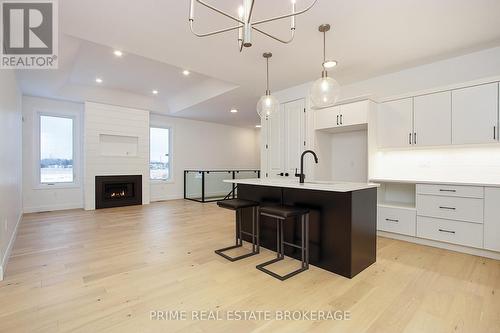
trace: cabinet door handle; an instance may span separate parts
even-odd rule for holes
[[[279,173],[276,175],[280,176],[284,176],[284,173]]]
[[[285,176],[288,177],[289,175],[289,173],[285,173]]]
[[[342,121],[342,116],[343,116],[341,113],[340,118],[340,124],[342,125],[343,124]]]
[[[339,115],[337,115],[337,125],[339,125]]]
[[[440,209],[451,210],[455,210],[457,209],[453,207],[439,206]]]
[[[494,133],[493,138],[495,141],[496,139],[496,126],[494,126],[493,131],[493,135]]]
[[[414,143],[416,146],[417,142],[417,134],[418,133],[414,132]]]
[[[438,231],[446,233],[455,234],[455,231],[453,231],[442,229],[438,229]]]
[[[409,143],[411,146],[412,142],[412,135],[413,134],[409,133]]]
[[[453,189],[441,189],[438,191],[443,192],[451,192],[455,193],[457,191]]]
[[[399,220],[397,219],[391,219],[387,218],[384,220],[391,222],[399,222]]]

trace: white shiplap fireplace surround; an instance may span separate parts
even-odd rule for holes
[[[95,210],[95,177],[113,175],[142,175],[142,182],[143,204],[148,204],[150,200],[149,177],[149,119],[150,115],[148,111],[90,102],[86,102],[84,116],[84,209],[89,210]]]

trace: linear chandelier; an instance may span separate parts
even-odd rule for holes
[[[238,8],[238,18],[222,10],[218,9],[202,0],[190,0],[189,25],[192,33],[198,37],[206,37],[234,30],[238,30],[238,45],[240,53],[244,47],[252,47],[252,31],[254,30],[281,43],[287,44],[293,41],[295,34],[295,17],[304,13],[311,9],[315,5],[318,0],[314,0],[309,6],[302,10],[296,12],[296,0],[291,0],[292,8],[291,13],[257,21],[251,21],[253,10],[255,0],[243,0],[243,4]],[[237,23],[238,25],[205,33],[197,33],[194,29],[194,8],[195,2],[208,8],[222,15],[231,19]],[[268,33],[257,27],[262,24],[273,21],[284,19],[291,17],[290,38],[286,40],[277,37]]]

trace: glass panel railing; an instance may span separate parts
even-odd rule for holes
[[[259,178],[260,174],[260,170],[184,170],[184,198],[201,202],[210,202],[224,199],[233,189],[235,185],[231,183],[224,182],[224,180],[235,179]]]
[[[235,179],[248,179],[259,178],[259,171],[257,170],[239,170],[235,172]]]
[[[200,171],[185,171],[184,180],[184,195],[185,199],[202,200],[203,184],[203,173]]]
[[[233,171],[206,171],[205,174],[205,201],[209,201],[220,200],[224,198],[233,188],[233,184],[224,182],[224,180],[228,180],[233,179]]]

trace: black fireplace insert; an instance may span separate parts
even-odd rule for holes
[[[121,175],[119,176],[95,176],[95,203],[96,209],[116,207],[135,205],[142,205],[142,175]]]

